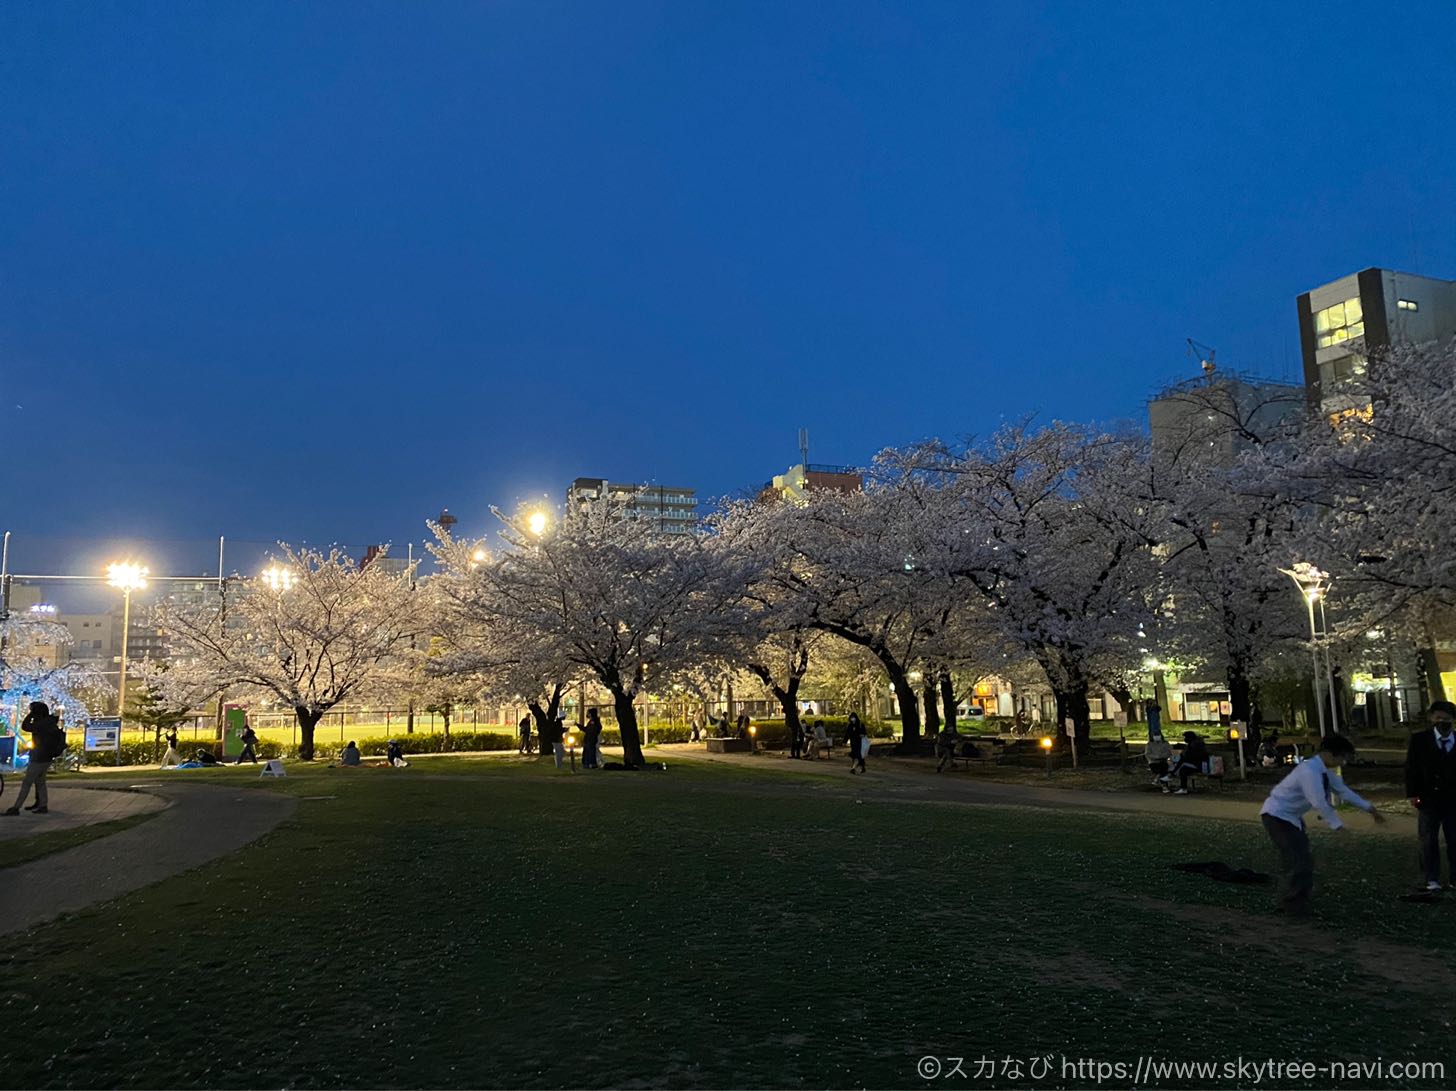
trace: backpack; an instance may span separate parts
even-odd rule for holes
[[[55,751],[52,756],[52,760],[63,755],[68,748],[68,743],[66,731],[58,727],[55,734]]]

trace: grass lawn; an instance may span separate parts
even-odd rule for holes
[[[1213,859],[1268,868],[1272,861],[1256,824],[903,802],[869,784],[804,779],[792,770],[680,764],[663,773],[564,775],[543,763],[453,757],[418,763],[408,771],[314,769],[268,785],[304,797],[293,821],[238,855],[31,933],[11,945],[1,1010],[17,1033],[0,1072],[4,1087],[485,1087],[506,1086],[919,1087],[918,1058],[1059,1056],[1133,1062],[1141,1053],[1212,1060],[1247,1058],[1434,1060],[1456,1073],[1448,1003],[1456,988],[1456,903],[1426,907],[1394,901],[1411,879],[1411,845],[1375,836],[1316,834],[1321,920],[1300,926],[1271,915],[1267,889],[1230,886],[1168,870],[1171,861]],[[936,1083],[1029,1086],[1004,1077]],[[200,770],[193,780],[259,781]],[[1092,1086],[1089,1080],[1045,1078],[1038,1085]],[[1360,1085],[1449,1086],[1446,1079]]]

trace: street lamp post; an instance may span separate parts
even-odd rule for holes
[[[1287,569],[1279,569],[1284,574],[1289,576],[1299,590],[1307,606],[1311,638],[1312,681],[1321,737],[1327,734],[1324,705],[1319,683],[1320,669],[1318,649],[1318,634],[1315,617],[1315,606],[1322,596],[1329,576],[1308,562],[1300,562]],[[1331,708],[1334,708],[1334,695],[1331,691]]]
[[[129,563],[117,563],[107,566],[107,584],[123,591],[124,609],[118,692],[118,721],[120,725],[124,720],[129,642],[130,599],[132,591],[144,588],[149,572],[148,568]]]

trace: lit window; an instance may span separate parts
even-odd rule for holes
[[[1359,297],[1354,297],[1314,313],[1314,320],[1318,348],[1327,348],[1364,335],[1363,308]]]
[[[1397,302],[1398,309],[1413,312],[1418,311],[1418,305],[1415,300],[1399,299]]]

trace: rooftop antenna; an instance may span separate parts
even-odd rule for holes
[[[1191,338],[1186,338],[1189,355],[1199,359],[1204,376],[1211,381],[1216,369],[1215,356],[1217,351],[1213,347],[1199,342]]]
[[[799,447],[801,455],[801,463],[806,466],[808,465],[809,441],[808,434],[808,430],[802,427],[799,431]]]

